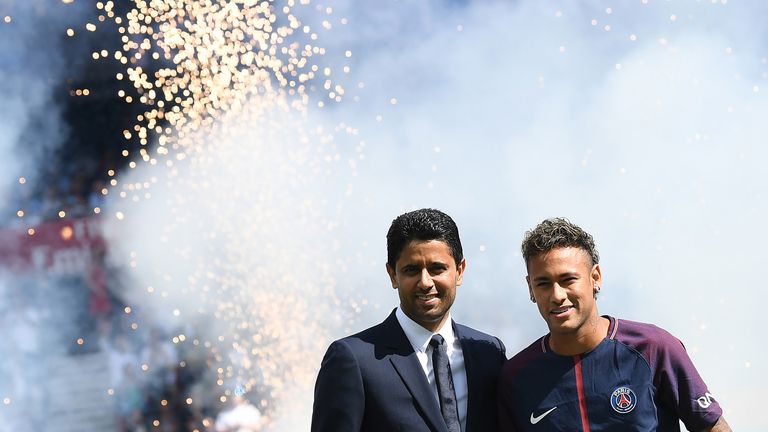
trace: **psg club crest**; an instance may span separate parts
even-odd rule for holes
[[[615,389],[611,395],[610,403],[613,409],[620,414],[626,414],[632,411],[635,407],[637,403],[637,398],[634,392],[628,387],[623,386]]]

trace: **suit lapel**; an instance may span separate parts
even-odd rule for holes
[[[475,394],[478,381],[477,370],[475,366],[476,360],[472,349],[473,345],[468,338],[465,338],[461,331],[460,326],[453,322],[453,326],[454,332],[460,343],[464,360],[465,369],[467,380],[467,387],[468,395],[466,424],[467,430],[474,430],[472,426],[474,418],[477,414],[473,414],[475,410],[474,399],[471,395]]]
[[[385,320],[384,324],[387,329],[385,333],[389,339],[385,342],[393,351],[389,357],[390,361],[426,418],[433,430],[443,432],[447,430],[437,401],[411,344],[398,322],[394,312]]]

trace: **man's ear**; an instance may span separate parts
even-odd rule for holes
[[[389,263],[386,263],[386,270],[390,278],[391,283],[393,288],[396,289],[398,288],[397,280],[396,279],[396,273],[395,269],[390,266]]]
[[[601,269],[599,264],[595,264],[592,269],[590,276],[593,282],[593,289],[595,295],[599,291],[602,284],[602,278]]]
[[[457,272],[456,285],[459,286],[462,284],[463,280],[463,274],[466,267],[466,259],[462,258],[461,262],[458,264],[457,268]]]
[[[530,300],[534,303],[536,303],[535,297],[534,297],[530,283],[530,279],[528,275],[526,275],[525,280],[526,278],[526,283],[528,287],[530,298]]]

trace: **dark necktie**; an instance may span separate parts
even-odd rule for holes
[[[458,405],[455,393],[451,370],[444,338],[439,333],[432,336],[430,344],[433,348],[432,356],[434,373],[437,386],[441,412],[447,426],[448,432],[461,432],[461,429],[458,412]]]

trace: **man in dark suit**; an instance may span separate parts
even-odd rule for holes
[[[498,373],[506,358],[504,345],[499,339],[456,323],[450,318],[450,311],[466,265],[456,224],[448,215],[434,209],[422,209],[401,215],[394,220],[387,235],[388,260],[386,266],[393,288],[398,290],[400,305],[380,324],[332,343],[322,361],[316,384],[311,432],[493,432],[497,429],[495,393]]]

